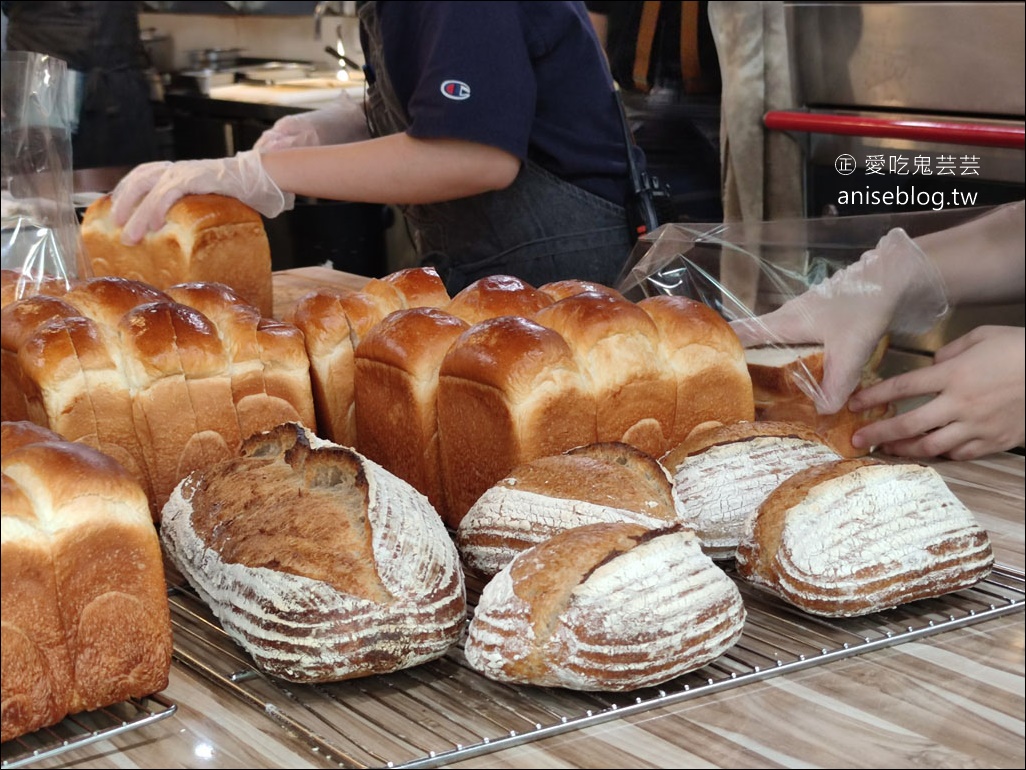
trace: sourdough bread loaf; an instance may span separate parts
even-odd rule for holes
[[[470,509],[457,528],[456,541],[465,565],[480,574],[491,578],[517,554],[563,531],[588,524],[607,522],[632,522],[651,528],[663,528],[685,520],[684,511],[676,504],[669,475],[657,461],[634,447],[620,442],[590,444],[556,455],[539,458],[520,465],[486,491]]]
[[[694,533],[680,528],[656,530],[634,523],[599,523],[567,530],[517,555],[484,588],[468,631],[465,649],[467,663],[487,677],[502,682],[595,691],[625,691],[659,684],[713,661],[741,637],[746,612],[735,583],[704,554]]]
[[[179,283],[192,282],[219,282],[229,286],[267,317],[272,315],[273,299],[271,253],[263,222],[258,212],[234,198],[213,194],[200,194],[183,196],[168,211],[165,224],[159,229],[145,235],[139,243],[129,246],[121,243],[122,228],[113,221],[110,196],[100,197],[86,209],[80,228],[84,253],[94,276],[118,276],[147,283],[162,290]]]
[[[933,468],[913,463],[889,463],[866,458],[840,460],[811,467],[782,482],[761,505],[752,526],[737,548],[737,573],[811,614],[840,617],[864,615],[919,599],[934,597],[973,585],[989,575],[994,560],[989,537]]]
[[[664,456],[660,461],[672,475],[674,500],[683,514],[682,520],[697,532],[707,555],[718,560],[733,559],[738,544],[762,503],[781,481],[812,465],[841,459],[840,455],[828,447],[812,429],[799,423],[757,421],[721,425],[698,431]]]
[[[2,429],[2,601],[2,741],[60,722],[65,716],[152,694],[167,686],[171,661],[172,635],[161,551],[144,490],[120,465],[107,456],[83,444],[63,441],[59,436],[30,422],[3,422]]]
[[[161,538],[168,556],[217,616],[225,630],[244,648],[263,672],[294,682],[327,682],[395,671],[440,657],[460,637],[466,612],[463,576],[454,544],[428,500],[407,483],[352,450],[319,439],[302,425],[286,424],[247,440],[241,456],[193,473],[177,486],[163,511]]]

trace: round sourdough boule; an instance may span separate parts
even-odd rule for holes
[[[632,523],[599,523],[564,531],[519,554],[484,587],[469,629],[464,652],[469,665],[487,677],[498,681],[590,691],[623,691],[656,685],[707,664],[739,640],[746,615],[739,591],[733,581],[702,552],[695,534],[678,526],[655,531]]]

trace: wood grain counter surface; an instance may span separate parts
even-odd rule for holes
[[[652,709],[442,765],[455,768],[764,767],[1024,767],[1024,743],[1024,615],[1021,610],[1003,616]],[[34,763],[32,767],[128,768],[310,768],[339,767],[269,715],[175,660],[165,696],[178,706],[169,718],[110,739]],[[969,462],[941,461],[930,462],[989,532],[998,563],[1020,571],[1024,568],[1024,458],[1018,454],[1004,453]],[[276,309],[283,309],[305,292],[325,283],[324,268],[303,268],[276,279]],[[365,280],[341,274],[326,281],[355,290]]]

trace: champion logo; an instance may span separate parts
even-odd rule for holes
[[[442,82],[440,89],[442,94],[446,97],[450,99],[459,101],[469,99],[471,92],[469,85],[464,82],[457,80],[446,80]]]

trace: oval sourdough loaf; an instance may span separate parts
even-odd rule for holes
[[[840,460],[813,466],[782,482],[761,505],[752,526],[737,548],[737,571],[742,577],[767,589],[807,612],[827,616],[856,616],[955,591],[977,583],[989,574],[994,560],[989,537],[933,468],[913,463],[891,463],[865,458]]]
[[[485,576],[492,577],[518,553],[560,532],[582,525],[604,522],[634,522],[650,528],[663,528],[684,520],[684,513],[675,502],[670,478],[659,462],[632,446],[619,442],[606,442],[577,447],[561,454],[535,459],[519,466],[485,492],[471,508],[459,524],[456,542],[466,566]]]
[[[756,421],[717,426],[695,431],[691,436],[664,456],[661,461],[672,475],[674,500],[683,513],[682,520],[697,532],[708,555],[717,560],[734,558],[737,545],[761,504],[780,482],[810,465],[840,459],[840,455],[828,447],[810,427],[796,423],[769,421]]]
[[[177,486],[163,511],[160,535],[168,556],[208,604],[223,626],[264,672],[294,682],[327,682],[395,671],[439,657],[459,638],[466,616],[465,590],[457,550],[434,509],[413,487],[350,449],[317,439],[309,430],[292,422],[246,440],[242,456],[194,473]]]
[[[701,551],[696,535],[679,527],[655,530],[633,523],[602,523],[573,528],[520,553],[485,586],[468,630],[465,652],[468,663],[487,677],[505,682],[598,691],[623,691],[656,685],[709,663],[738,641],[743,630],[745,611],[739,591],[733,581]]]
[[[172,634],[162,558],[145,491],[114,459],[82,444],[63,441],[55,434],[30,422],[3,422],[0,449],[2,457],[2,641],[2,741],[60,722],[65,716],[152,694],[166,688],[171,664]]]

